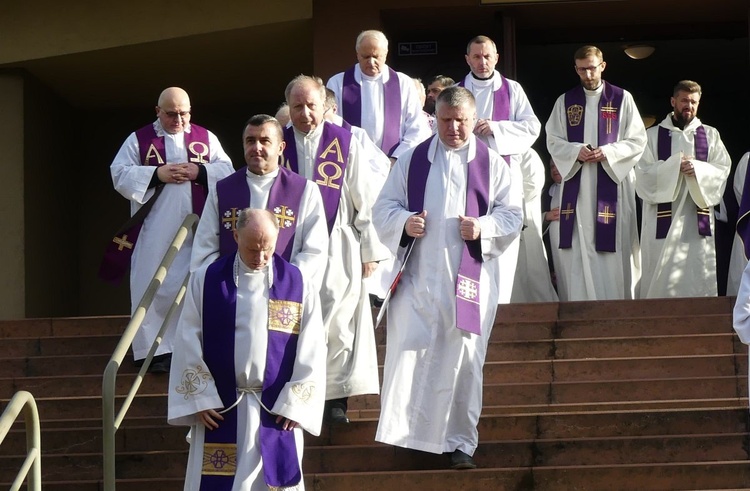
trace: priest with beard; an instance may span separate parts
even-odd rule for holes
[[[716,129],[701,122],[697,115],[702,93],[700,85],[693,81],[683,80],[676,85],[670,100],[673,110],[660,124],[648,130],[648,144],[636,168],[636,189],[643,202],[641,246],[643,270],[640,291],[640,298],[687,297],[717,296],[714,206],[720,203],[731,167],[731,160]]]

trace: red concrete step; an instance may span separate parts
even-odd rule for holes
[[[632,491],[727,488],[745,488],[750,481],[750,461],[726,461],[706,463],[641,464],[612,466],[530,467],[490,469],[479,469],[468,471],[441,470],[352,473],[306,474],[305,481],[307,489],[317,489],[329,491],[339,491],[355,489],[359,491],[379,491],[385,489],[422,489],[475,491],[479,489],[553,491],[567,490],[596,491]]]
[[[675,435],[702,434],[742,433],[747,431],[748,424],[747,402],[735,406],[689,409],[681,408],[677,409],[671,408],[656,410],[522,413],[488,414],[480,416],[478,428],[480,441],[547,439],[596,438],[619,436]],[[374,441],[377,424],[377,418],[353,420],[349,425],[334,427],[324,426],[320,436],[306,438],[306,445],[353,445]]]
[[[641,464],[667,462],[705,462],[728,460],[741,460],[748,456],[743,446],[749,433],[736,434],[624,437],[559,440],[531,440],[482,442],[473,457],[481,468],[504,468],[515,467]],[[303,468],[306,473],[349,472],[376,472],[439,469],[446,469],[446,456],[417,451],[381,444],[364,445],[310,446],[305,447]]]
[[[10,358],[2,359],[2,371],[3,377],[23,377],[77,375],[102,375],[111,357],[111,354],[94,354],[86,356],[75,355],[41,356]],[[132,365],[132,355],[127,355],[120,369],[120,373],[137,373],[138,369]]]
[[[734,301],[733,297],[702,297],[698,298],[685,298],[651,299],[634,301],[630,300],[617,300],[569,302],[559,303],[558,320],[585,319],[602,319],[652,317],[661,317],[669,320],[673,315],[684,316],[688,315],[701,316],[712,314],[727,314],[731,315]]]
[[[102,396],[78,396],[80,397],[36,398],[36,402],[41,420],[43,424],[49,419],[58,420],[74,420],[84,418],[102,418]],[[167,407],[167,396],[163,394],[138,394],[135,398],[128,413],[130,417],[161,415],[166,421]],[[115,401],[116,412],[121,406],[124,396],[116,396]]]
[[[0,321],[0,338],[29,337],[40,337],[61,336],[122,334],[130,319],[126,316],[104,316],[100,317],[47,318]]]
[[[48,398],[55,397],[65,397],[73,395],[80,396],[101,396],[102,390],[102,374],[96,375],[82,375],[34,377],[0,378],[0,399],[10,399],[18,390],[25,390],[37,395]],[[166,394],[168,381],[166,376],[147,374],[143,379],[138,394]],[[117,377],[116,394],[127,394],[135,379],[135,373],[125,373]]]
[[[95,354],[112,354],[120,339],[120,333],[115,334],[41,337],[0,338],[0,352],[3,358],[18,357],[64,355],[78,355],[89,356]]]
[[[561,338],[629,337],[664,335],[727,333],[733,333],[731,311],[722,314],[688,315],[676,314],[669,317],[641,317],[619,318],[558,320],[554,337]]]
[[[126,479],[118,479],[116,482],[117,491],[142,491],[148,488],[161,491],[182,491],[184,487],[184,477],[176,478],[164,478],[156,477],[154,478]],[[72,480],[59,481],[43,480],[44,487],[44,491],[103,491],[104,487],[102,480],[90,480],[70,481]],[[4,483],[0,482],[0,488],[5,489],[10,487],[10,483]]]

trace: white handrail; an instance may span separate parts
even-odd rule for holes
[[[143,378],[160,343],[171,318],[177,310],[186,291],[189,274],[185,277],[184,282],[166,316],[159,332],[116,418],[115,417],[115,389],[117,372],[132,343],[134,337],[140,327],[156,293],[162,284],[175,257],[184,244],[190,230],[195,228],[198,218],[197,214],[190,214],[184,220],[134,313],[105,369],[102,386],[103,430],[103,482],[105,491],[114,491],[116,486],[115,471],[115,434],[123,420],[142,382]]]
[[[26,432],[27,456],[16,478],[11,486],[10,491],[18,491],[22,485],[24,480],[28,475],[27,487],[28,491],[41,491],[41,444],[39,415],[36,403],[32,394],[26,391],[18,391],[13,397],[0,418],[0,444],[3,442],[9,430],[22,411],[24,415]]]

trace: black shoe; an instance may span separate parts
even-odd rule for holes
[[[474,469],[477,467],[471,456],[459,450],[454,450],[450,455],[450,469]]]
[[[133,360],[133,366],[140,369],[142,366],[145,360],[146,359],[140,359],[138,360]]]
[[[147,372],[152,373],[169,373],[170,370],[172,354],[170,352],[165,354],[159,355],[154,357],[147,371]]]
[[[347,406],[346,402],[346,398],[342,399],[332,400],[325,401],[324,412],[324,423],[331,425],[349,424],[349,420],[346,414],[346,410]]]
[[[381,308],[384,302],[384,300],[373,294],[369,294],[369,297],[372,308],[373,307]]]

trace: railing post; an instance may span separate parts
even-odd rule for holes
[[[27,450],[27,454],[23,464],[10,488],[11,491],[16,491],[20,489],[25,478],[27,478],[27,490],[32,491],[41,491],[41,443],[39,418],[37,406],[33,395],[26,391],[18,391],[13,397],[0,417],[0,444],[4,439],[11,427],[21,412],[24,414]]]

